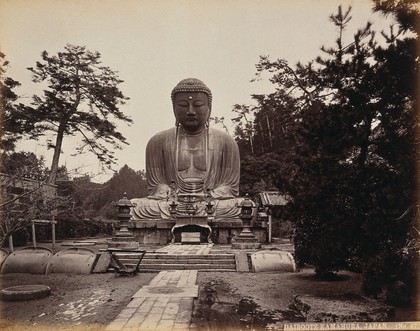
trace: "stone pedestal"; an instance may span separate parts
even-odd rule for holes
[[[240,234],[240,235],[233,238],[231,246],[232,249],[257,249],[261,248],[261,243],[258,242],[258,240],[254,234],[250,231],[245,231],[245,228]]]
[[[120,230],[113,236],[112,241],[108,241],[108,248],[139,248],[139,243],[131,232],[127,230]]]
[[[176,223],[175,220],[165,219],[160,219],[158,220],[132,221],[129,229],[133,234],[136,240],[142,245],[165,245],[171,242],[173,236],[171,230]],[[211,240],[216,244],[230,245],[233,241],[240,233],[243,227],[241,219],[224,219],[226,220],[209,221],[208,224],[212,229]],[[254,221],[253,224],[252,230],[257,239],[257,241],[263,243],[267,242],[267,227],[259,222]]]

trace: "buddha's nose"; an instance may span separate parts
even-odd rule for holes
[[[188,108],[187,115],[194,116],[192,115],[196,115],[195,109],[194,108],[192,104],[190,104]]]

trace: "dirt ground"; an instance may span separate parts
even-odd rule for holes
[[[23,274],[0,274],[1,287],[29,284],[39,284],[51,286],[52,291],[50,296],[42,299],[26,301],[1,302],[1,313],[0,330],[85,330],[92,331],[103,330],[129,302],[132,295],[141,287],[149,283],[156,273],[140,273],[135,276],[124,277],[109,273],[105,274],[76,275],[60,274],[39,275]],[[353,273],[341,273],[337,281],[321,281],[314,279],[312,270],[307,269],[297,273],[249,273],[227,272],[199,272],[200,297],[196,301],[196,307],[193,321],[197,330],[206,329],[221,330],[219,323],[224,323],[223,330],[228,325],[238,325],[238,321],[231,321],[230,307],[241,313],[241,324],[245,323],[245,328],[272,328],[280,321],[301,321],[303,320],[288,308],[294,295],[311,294],[324,297],[330,295],[345,294],[361,294],[360,290],[361,276]],[[200,311],[206,298],[205,289],[210,286],[216,289],[216,294],[213,299],[213,304],[220,305],[219,314],[213,317],[219,322],[212,322]]]
[[[19,285],[37,284],[50,286],[52,295],[42,299],[25,301],[1,302],[1,314],[0,329],[7,330],[75,330],[79,329],[88,330],[101,330],[109,324],[130,301],[132,295],[141,287],[148,284],[156,273],[143,273],[135,276],[121,277],[112,273],[83,275],[55,274],[42,275],[24,274],[2,274],[0,278],[2,288]]]
[[[309,295],[321,298],[352,298],[362,296],[361,285],[362,280],[360,274],[348,272],[340,272],[336,280],[330,281],[321,281],[315,277],[313,269],[304,269],[297,273],[199,273],[198,280],[201,290],[200,296],[195,305],[194,322],[198,330],[223,330],[227,329],[238,330],[278,330],[283,328],[283,323],[288,322],[298,323],[306,321],[298,312],[290,307],[294,296],[303,295]],[[418,320],[420,316],[415,317],[415,308],[397,309],[395,314],[392,318],[393,321],[410,320]],[[213,296],[207,300],[205,292],[214,292]]]

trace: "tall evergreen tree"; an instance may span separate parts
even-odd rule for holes
[[[87,149],[95,154],[101,162],[108,166],[115,164],[113,151],[106,146],[111,145],[113,149],[120,148],[119,142],[127,143],[123,135],[117,131],[116,125],[110,121],[112,117],[127,123],[133,122],[119,108],[128,98],[123,95],[117,86],[123,81],[118,78],[117,74],[108,67],[101,65],[101,56],[99,52],[88,51],[85,47],[75,46],[69,44],[64,47],[64,52],[60,52],[56,55],[50,56],[47,51],[42,52],[42,61],[37,62],[35,68],[28,68],[33,74],[33,81],[38,83],[47,82],[43,97],[34,95],[31,117],[36,124],[32,134],[33,138],[45,134],[48,130],[55,133],[55,142],[52,146],[54,151],[49,182],[54,183],[56,177],[64,135],[81,134],[82,143],[78,148],[79,153]]]
[[[28,120],[27,107],[19,103],[18,102],[18,96],[15,92],[14,89],[20,86],[20,83],[11,78],[6,76],[6,69],[9,63],[5,58],[5,54],[0,52],[0,112],[0,149],[2,153],[6,152],[13,151],[17,140],[21,138],[23,134],[31,131],[33,127]]]
[[[281,174],[273,182],[293,197],[292,213],[296,228],[295,251],[298,263],[314,265],[317,273],[324,276],[341,269],[352,268],[363,272],[365,293],[374,296],[398,280],[413,286],[413,262],[415,247],[410,246],[410,234],[416,215],[415,173],[416,167],[416,134],[418,123],[416,94],[417,88],[416,79],[419,69],[416,53],[417,35],[403,34],[411,25],[401,23],[399,31],[392,27],[389,33],[383,32],[380,43],[369,22],[355,33],[351,42],[345,45],[344,38],[352,9],[344,10],[340,7],[335,15],[331,15],[330,20],[338,29],[338,36],[333,48],[321,47],[322,55],[305,65],[298,63],[294,69],[284,60],[271,61],[268,57],[262,57],[257,67],[257,76],[269,71],[270,81],[276,85],[276,92],[266,96],[259,96],[254,121],[254,149],[267,156],[267,151],[278,153],[282,169],[289,169],[288,178]],[[273,135],[273,127],[285,128],[284,133]],[[400,13],[404,6],[398,6],[388,11]],[[279,138],[280,142],[270,144]]]

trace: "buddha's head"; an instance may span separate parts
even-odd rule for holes
[[[171,95],[175,116],[177,121],[187,133],[195,133],[199,132],[204,128],[210,117],[212,96],[210,89],[200,80],[193,78],[188,78],[179,82],[172,91]]]

